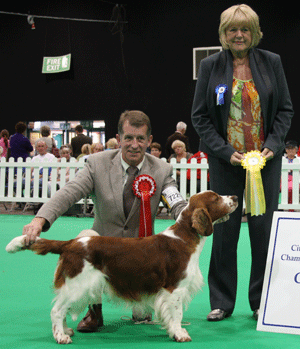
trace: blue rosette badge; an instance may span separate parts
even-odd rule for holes
[[[228,90],[228,88],[226,84],[221,84],[216,87],[215,92],[217,95],[217,105],[224,105],[225,100],[224,98],[225,94]]]

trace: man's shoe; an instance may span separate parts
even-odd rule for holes
[[[102,304],[96,304],[98,305],[93,305],[89,306],[89,309],[86,315],[79,323],[77,327],[77,331],[87,333],[97,332],[99,327],[103,327],[103,325]]]
[[[253,316],[256,321],[258,320],[259,313],[259,309],[257,309],[253,312]]]
[[[207,319],[209,321],[220,321],[230,316],[231,314],[221,309],[214,309],[208,314]]]

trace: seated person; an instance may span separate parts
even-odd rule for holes
[[[175,158],[177,163],[181,163],[181,159],[186,158],[184,159],[189,160],[193,155],[193,154],[186,151],[186,147],[185,143],[179,140],[175,140],[172,144],[172,146],[171,146],[174,151],[174,155],[173,153],[169,158],[168,161],[169,163],[172,158]],[[180,170],[178,170],[176,171],[177,177],[177,184],[179,187],[180,183]]]
[[[150,154],[158,158],[160,158],[162,152],[162,148],[160,144],[156,142],[152,142],[150,146]]]
[[[61,161],[61,159],[65,158],[67,162],[70,162],[71,159],[76,159],[72,157],[71,156],[71,151],[70,147],[62,145],[60,149],[60,159],[57,160],[60,161]],[[57,171],[57,182],[56,189],[59,190],[61,186],[60,180],[61,178],[61,168],[59,167]],[[66,184],[69,180],[70,174],[70,167],[67,167],[66,170],[65,176],[65,180]],[[51,187],[52,175],[51,173],[50,180],[48,183],[48,197],[52,196],[51,195]]]
[[[103,147],[102,143],[93,143],[91,146],[91,152],[92,154],[97,153],[103,151],[104,151],[104,145]]]
[[[42,140],[38,140],[36,144],[36,152],[39,153],[30,160],[33,162],[52,162],[55,158],[55,156],[47,151],[47,145],[45,141]],[[41,191],[42,185],[43,171],[43,167],[41,163],[41,165],[39,168],[39,188]],[[34,178],[34,169],[32,166],[31,171],[31,189],[33,188]],[[48,175],[49,177],[51,173],[51,169],[49,166]]]
[[[52,162],[55,158],[56,157],[52,154],[47,152],[47,144],[42,140],[41,140],[37,142],[36,146],[36,150],[38,154],[31,159],[31,162],[38,162],[42,163],[38,170],[39,176],[39,196],[41,193],[43,177],[43,172],[44,168],[43,167],[42,162]],[[34,187],[34,177],[35,173],[34,168],[33,166],[31,169],[31,175],[30,190],[32,191]],[[22,193],[25,188],[25,178],[23,178],[22,181]],[[51,171],[51,167],[49,167],[48,172],[48,176],[50,176]],[[17,184],[15,180],[14,186],[14,190],[16,190]]]
[[[83,145],[81,149],[81,153],[77,158],[77,160],[81,159],[82,157],[85,161],[88,158],[91,153],[91,145],[87,143]]]

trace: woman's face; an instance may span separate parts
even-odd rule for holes
[[[181,146],[175,146],[174,149],[175,154],[178,155],[179,155],[183,154],[184,150],[185,149]]]
[[[230,49],[234,56],[241,57],[242,57],[246,56],[251,45],[252,40],[252,36],[250,28],[246,25],[240,24],[236,25],[233,25],[229,26],[226,30],[226,41]]]
[[[70,151],[67,149],[63,149],[61,152],[61,156],[62,158],[66,158],[68,161],[70,158]]]
[[[155,156],[155,157],[159,158],[161,154],[161,152],[158,148],[152,147],[151,150],[151,155]]]

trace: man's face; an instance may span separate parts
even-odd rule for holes
[[[36,148],[36,152],[37,150],[38,154],[43,155],[45,155],[47,151],[47,145],[43,142],[38,142]]]
[[[128,120],[125,120],[123,127],[123,134],[119,135],[118,133],[116,136],[117,139],[121,148],[122,153],[122,157],[125,162],[131,166],[137,166],[143,159],[148,146],[149,147],[152,141],[152,136],[147,137],[147,127],[148,126],[144,125],[140,127],[135,127],[130,125]]]

